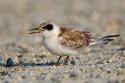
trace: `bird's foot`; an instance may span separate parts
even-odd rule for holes
[[[54,66],[52,65],[59,66],[60,66],[60,63],[58,62],[51,62],[50,66],[51,65]]]

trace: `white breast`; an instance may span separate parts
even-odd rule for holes
[[[46,38],[48,39],[43,39],[43,42],[46,48],[53,54],[60,56],[73,55],[75,55],[79,53],[75,50],[72,50],[64,47],[60,44],[57,38]]]

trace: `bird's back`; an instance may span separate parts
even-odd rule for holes
[[[94,41],[93,40],[93,37],[91,36],[89,32],[83,31],[79,31],[75,29],[71,28],[63,28],[63,27],[59,30],[61,31],[59,35],[59,40],[62,45],[63,46],[68,47],[72,49],[76,49],[80,48],[84,46],[88,46],[90,42]]]

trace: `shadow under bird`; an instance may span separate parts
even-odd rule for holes
[[[69,58],[69,56],[74,55],[75,55],[79,54],[82,49],[90,46],[101,44],[106,44],[114,40],[114,38],[119,36],[121,35],[110,35],[103,37],[93,37],[89,32],[85,31],[80,31],[73,28],[63,27],[61,27],[52,22],[44,22],[42,23],[36,28],[28,30],[30,31],[29,35],[30,34],[40,33],[43,38],[43,43],[44,45],[49,51],[50,52],[55,55],[59,56],[58,61],[53,64],[58,65],[59,65],[59,62],[62,56],[67,56],[64,64],[67,64],[67,62]]]

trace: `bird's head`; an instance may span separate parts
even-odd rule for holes
[[[32,34],[39,33],[44,37],[46,37],[58,34],[59,30],[58,32],[59,29],[57,25],[49,21],[50,22],[44,22],[40,24],[37,28],[31,29],[28,31],[32,31],[28,34]]]

